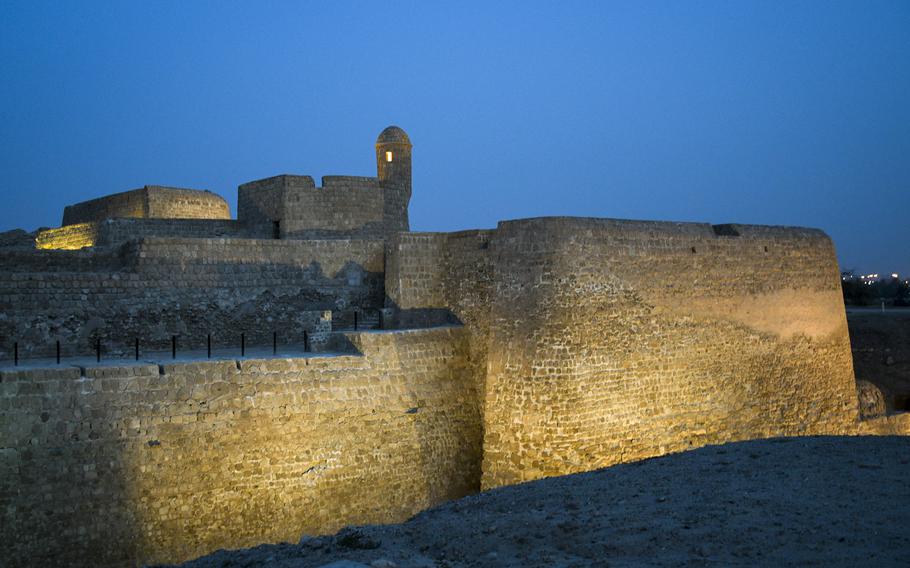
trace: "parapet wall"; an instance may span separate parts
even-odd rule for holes
[[[325,176],[323,180],[323,188],[308,188],[288,185],[282,231],[283,236],[287,238],[322,238],[334,235],[358,235],[380,237],[383,233],[383,216],[385,193],[377,178],[346,176]]]
[[[292,241],[222,239],[149,238],[113,249],[103,248],[86,251],[2,251],[0,260],[0,359],[11,359],[14,342],[18,342],[20,357],[51,357],[58,339],[65,355],[91,355],[100,338],[104,355],[129,353],[137,337],[145,349],[170,349],[171,336],[177,335],[182,349],[204,347],[210,333],[216,345],[237,346],[243,332],[249,345],[271,345],[273,333],[278,333],[280,342],[301,343],[303,331],[313,334],[324,310],[379,309],[383,303],[384,243],[364,240]]]
[[[256,231],[235,220],[197,219],[109,219],[98,224],[98,246],[116,245],[131,240],[152,237],[200,238],[204,239],[223,238],[240,238],[269,239],[273,236],[268,231]]]
[[[277,237],[287,239],[384,238],[390,234],[407,228],[407,202],[402,195],[403,189],[383,186],[376,177],[348,176],[326,176],[322,178],[322,187],[317,187],[311,176],[281,175],[243,184],[238,189],[238,220],[262,232],[273,232]]]
[[[82,202],[65,207],[62,222],[62,226],[75,225],[100,221],[109,218],[143,218],[148,217],[148,205],[145,190],[145,188],[108,195],[103,197]]]
[[[0,371],[0,492],[4,497],[0,554],[6,566],[60,565],[83,566],[142,565],[186,560],[222,548],[236,548],[268,542],[297,541],[301,534],[329,533],[347,524],[400,522],[422,509],[478,490],[481,436],[473,386],[468,376],[466,336],[462,328],[348,335],[363,356],[349,356],[110,367],[37,371]]]
[[[158,186],[151,185],[138,189],[106,196],[68,206],[64,209],[63,226],[102,221],[106,219],[117,218],[206,219],[231,219],[228,203],[219,196],[208,191]]]
[[[229,205],[222,197],[209,191],[155,186],[146,186],[145,189],[147,194],[149,218],[172,219],[216,219],[227,220],[231,219]]]

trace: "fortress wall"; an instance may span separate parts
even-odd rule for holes
[[[14,229],[12,230],[0,232],[0,248],[9,248],[7,247],[30,250],[35,248],[35,233],[29,233],[22,229]]]
[[[260,225],[271,231],[271,225],[274,220],[279,220],[284,217],[285,197],[284,199],[286,179],[293,178],[293,183],[302,187],[316,187],[311,176],[291,176],[281,175],[242,184],[238,188],[238,220],[251,225]]]
[[[206,238],[263,238],[268,239],[272,237],[271,231],[256,230],[234,220],[200,219],[109,219],[98,224],[98,239],[97,244],[103,246],[123,243],[128,240],[152,237]]]
[[[220,196],[209,191],[193,190],[155,186],[145,186],[148,202],[148,217],[166,219],[189,219],[230,220],[231,216],[228,203]]]
[[[71,205],[65,207],[62,223],[63,226],[102,221],[108,218],[141,218],[148,217],[148,204],[144,188],[109,195]]]
[[[34,273],[45,272],[82,272],[105,271],[114,272],[126,268],[130,262],[129,246],[124,247],[64,250],[8,249],[0,250],[0,279],[25,280]]]
[[[838,434],[856,430],[857,398],[834,248],[823,232],[807,229],[733,226],[739,236],[718,234],[710,225],[585,219],[548,218],[500,223],[494,241],[494,288],[491,305],[488,368],[486,382],[483,486],[490,487],[586,470],[713,443],[781,435]]]
[[[216,345],[238,347],[242,331],[249,345],[271,345],[273,332],[279,333],[279,342],[301,344],[303,332],[314,333],[324,310],[351,308],[378,309],[383,305],[383,243],[378,241],[342,240],[304,242],[236,239],[149,239],[112,250],[12,252],[0,252],[0,266],[18,268],[0,271],[0,359],[12,359],[13,342],[18,342],[21,357],[52,357],[56,340],[60,339],[64,355],[94,355],[95,341],[100,338],[105,356],[132,352],[135,337],[141,340],[143,349],[170,349],[171,335],[178,335],[180,349],[203,348],[210,332]]]
[[[121,244],[127,241],[149,237],[216,238],[222,237],[239,238],[271,238],[273,233],[267,228],[249,227],[242,223],[234,220],[202,219],[159,219],[119,218],[96,222],[65,226],[60,228],[43,230],[37,235],[36,244],[38,249],[59,250],[74,250],[94,246],[108,246]]]
[[[404,327],[432,325],[455,319],[467,327],[472,374],[477,392],[483,393],[486,373],[490,299],[493,266],[489,246],[495,230],[472,230],[452,233],[400,233],[387,245],[385,286],[388,300],[400,308],[398,324]]]
[[[329,277],[334,277],[355,265],[367,272],[382,273],[384,269],[384,243],[378,240],[340,239],[296,241],[240,239],[224,238],[214,239],[150,238],[141,242],[139,250],[140,266],[154,267],[162,262],[178,264],[197,271],[212,271],[211,266],[220,263],[247,264],[267,264],[303,268],[313,268]]]
[[[489,320],[494,268],[490,245],[496,231],[488,230],[476,230],[450,233],[447,238],[445,256],[445,269],[443,273],[443,287],[447,303],[456,318],[468,328],[471,359],[477,392],[484,393],[488,354],[489,336]]]
[[[392,303],[402,310],[412,310],[448,307],[443,283],[445,267],[445,253],[447,238],[446,233],[399,233],[389,245],[387,256],[386,293]]]
[[[378,177],[337,175],[322,176],[322,189],[358,189],[369,188],[378,189],[381,187]]]
[[[275,230],[274,222],[280,222],[278,229],[281,238],[294,239],[381,238],[389,233],[385,216],[385,191],[376,177],[348,176],[326,176],[322,178],[323,187],[316,187],[311,176],[282,175],[241,185],[239,189],[238,219],[270,234]]]
[[[0,491],[5,505],[0,510],[0,555],[9,567],[38,565],[119,566],[182,561],[223,548],[238,548],[268,542],[297,541],[301,534],[330,533],[348,524],[399,522],[428,507],[479,489],[480,425],[467,368],[466,340],[463,328],[351,334],[364,356],[193,363],[88,368],[82,378],[78,368],[0,372]]]
[[[99,239],[99,223],[80,223],[72,225],[67,225],[59,228],[44,230],[40,232],[35,240],[35,246],[39,249],[74,250],[95,246]]]
[[[317,238],[335,235],[370,235],[378,237],[383,234],[384,191],[376,178],[345,176],[324,176],[322,188],[299,187],[289,186],[285,199],[285,214],[282,220],[282,236],[289,238]]]

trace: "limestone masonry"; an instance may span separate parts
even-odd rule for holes
[[[60,228],[0,235],[0,565],[128,565],[185,560],[220,549],[296,540],[302,534],[329,533],[347,524],[398,522],[429,506],[486,488],[581,471],[711,444],[756,438],[816,434],[908,434],[910,413],[885,415],[874,385],[863,381],[860,411],[834,246],[824,232],[802,228],[566,218],[506,220],[495,229],[442,233],[409,233],[408,206],[411,195],[411,141],[402,129],[389,126],[376,142],[377,177],[326,176],[319,188],[310,176],[280,175],[240,185],[236,221],[222,198],[206,191],[151,186],[68,206]]]

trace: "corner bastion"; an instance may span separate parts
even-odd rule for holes
[[[495,231],[402,235],[389,246],[386,263],[386,292],[402,318],[433,318],[443,305],[470,330],[475,385],[483,395],[484,445],[483,487],[491,487],[593,469],[709,444],[762,437],[855,432],[858,426],[856,387],[834,246],[822,231],[800,228],[568,218],[542,218],[502,222]]]
[[[198,219],[154,204],[157,191],[120,194],[69,208],[63,227],[39,233],[33,249],[24,230],[6,233],[0,245],[0,493],[6,496],[0,554],[13,567],[37,563],[108,566],[181,561],[222,548],[237,548],[333,531],[346,524],[400,521],[427,507],[486,488],[583,471],[710,444],[777,436],[910,433],[910,413],[861,417],[834,246],[822,231],[807,228],[558,217],[502,221],[496,228],[436,234],[409,232],[412,144],[402,129],[389,126],[376,141],[377,176],[326,176],[318,188],[310,176],[280,175],[241,185],[237,220],[218,215],[217,199]],[[305,346],[296,356],[195,355],[183,363],[150,349],[205,349],[207,338],[236,347],[240,335],[253,347],[272,346],[280,331],[281,343]]]

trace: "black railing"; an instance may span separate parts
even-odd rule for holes
[[[27,343],[21,344],[32,349],[20,350],[21,343],[18,339],[12,342],[12,364],[17,367],[25,360],[53,359],[58,366],[68,359],[85,359],[93,355],[96,363],[101,363],[106,353],[114,360],[123,360],[131,357],[136,361],[140,360],[143,346],[156,346],[158,349],[149,349],[148,352],[157,354],[160,358],[163,346],[160,337],[156,341],[134,337],[132,341],[123,344],[95,336],[87,348],[85,343],[78,342],[68,343],[59,339],[41,346]],[[243,332],[233,341],[224,341],[216,344],[210,332],[205,337],[205,358],[212,359],[215,349],[234,350],[239,347],[240,357],[246,357],[247,349],[247,333]],[[278,355],[279,347],[298,348],[302,347],[304,353],[311,352],[311,336],[307,330],[302,330],[302,336],[281,345],[279,331],[271,331],[270,346],[272,355]],[[170,351],[171,359],[176,360],[182,349],[183,353],[190,354],[199,349],[200,342],[191,341],[184,343],[182,339],[191,339],[193,336],[170,335]],[[258,341],[251,346],[263,349],[269,346],[268,338],[263,341]],[[0,367],[4,360],[0,357]]]
[[[191,355],[199,359],[225,355],[224,350],[238,350],[240,357],[247,357],[247,347],[253,347],[261,354],[271,343],[271,355],[278,355],[282,337],[286,340],[285,345],[297,351],[310,352],[313,347],[313,331],[329,334],[338,331],[362,331],[386,328],[382,310],[357,306],[344,310],[333,310],[330,323],[318,317],[303,329],[290,322],[270,322],[267,326],[249,325],[237,325],[238,331],[228,335],[216,329],[214,334],[201,326],[194,326],[193,333],[152,335],[148,333],[102,328],[93,330],[88,337],[77,337],[79,330],[72,330],[72,336],[64,332],[61,336],[35,340],[33,334],[22,330],[21,336],[14,330],[8,331],[0,339],[0,366],[19,366],[22,360],[47,360],[62,364],[65,360],[93,358],[96,363],[101,363],[105,358],[118,360],[133,359],[140,362],[144,353],[147,359],[164,360],[170,350],[170,359],[177,359],[179,354]],[[399,325],[396,318],[392,324]]]

